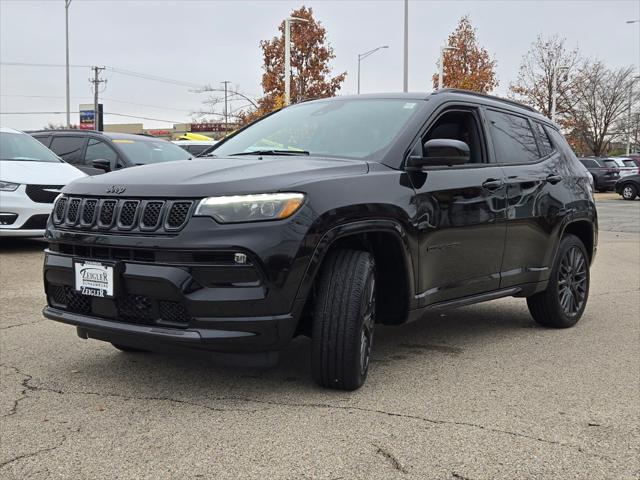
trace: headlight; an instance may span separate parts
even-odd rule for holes
[[[197,207],[195,215],[200,216],[209,216],[221,223],[234,223],[285,219],[294,214],[301,206],[304,200],[304,195],[300,193],[272,193],[270,194],[261,194],[230,196],[210,197],[201,200]]]
[[[19,184],[10,182],[0,181],[0,191],[5,191],[9,192],[14,191],[21,185]]]

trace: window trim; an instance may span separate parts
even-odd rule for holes
[[[534,165],[546,161],[560,152],[552,140],[551,143],[555,148],[551,153],[534,161],[524,162],[498,162],[496,153],[495,152],[495,144],[492,133],[490,133],[492,143],[493,153],[492,157],[494,165],[507,166],[530,165]],[[525,115],[511,111],[512,110],[503,109],[492,106],[484,106],[483,109],[488,123],[489,121],[486,115],[486,111],[495,111],[499,113],[515,116],[525,119],[528,123],[534,138],[539,155],[541,154],[538,136],[533,128],[532,123],[537,121]],[[537,122],[544,127],[545,125],[541,122]],[[491,132],[491,128],[487,129]]]

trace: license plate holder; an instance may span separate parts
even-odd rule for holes
[[[83,295],[100,298],[114,298],[116,290],[117,266],[115,262],[107,262],[79,259],[73,259],[74,281],[74,290]]]

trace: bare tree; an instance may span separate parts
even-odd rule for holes
[[[606,153],[611,143],[621,138],[626,130],[625,120],[632,90],[630,85],[633,80],[634,67],[624,67],[617,69],[609,69],[600,61],[585,61],[579,71],[570,94],[574,100],[570,113],[571,120],[576,132],[592,154],[598,156]],[[638,99],[638,93],[631,100],[634,105]]]
[[[557,36],[546,38],[539,35],[523,58],[519,70],[517,80],[510,85],[509,90],[512,98],[535,108],[543,114],[550,117],[552,108],[554,72],[559,72],[557,67],[567,67],[566,71],[558,75],[557,84],[557,96],[556,115],[561,123],[566,114],[570,112],[575,99],[569,94],[573,89],[580,62],[579,51],[575,48],[569,51],[565,44],[566,40]]]

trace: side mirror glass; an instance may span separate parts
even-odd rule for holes
[[[466,164],[470,161],[470,150],[468,145],[464,142],[458,140],[448,139],[433,139],[426,142],[423,146],[424,156],[410,156],[408,166],[415,168],[420,168],[428,166],[450,166]]]
[[[103,170],[107,172],[111,171],[113,166],[111,161],[104,159],[96,159],[92,161],[92,166],[95,168]]]

